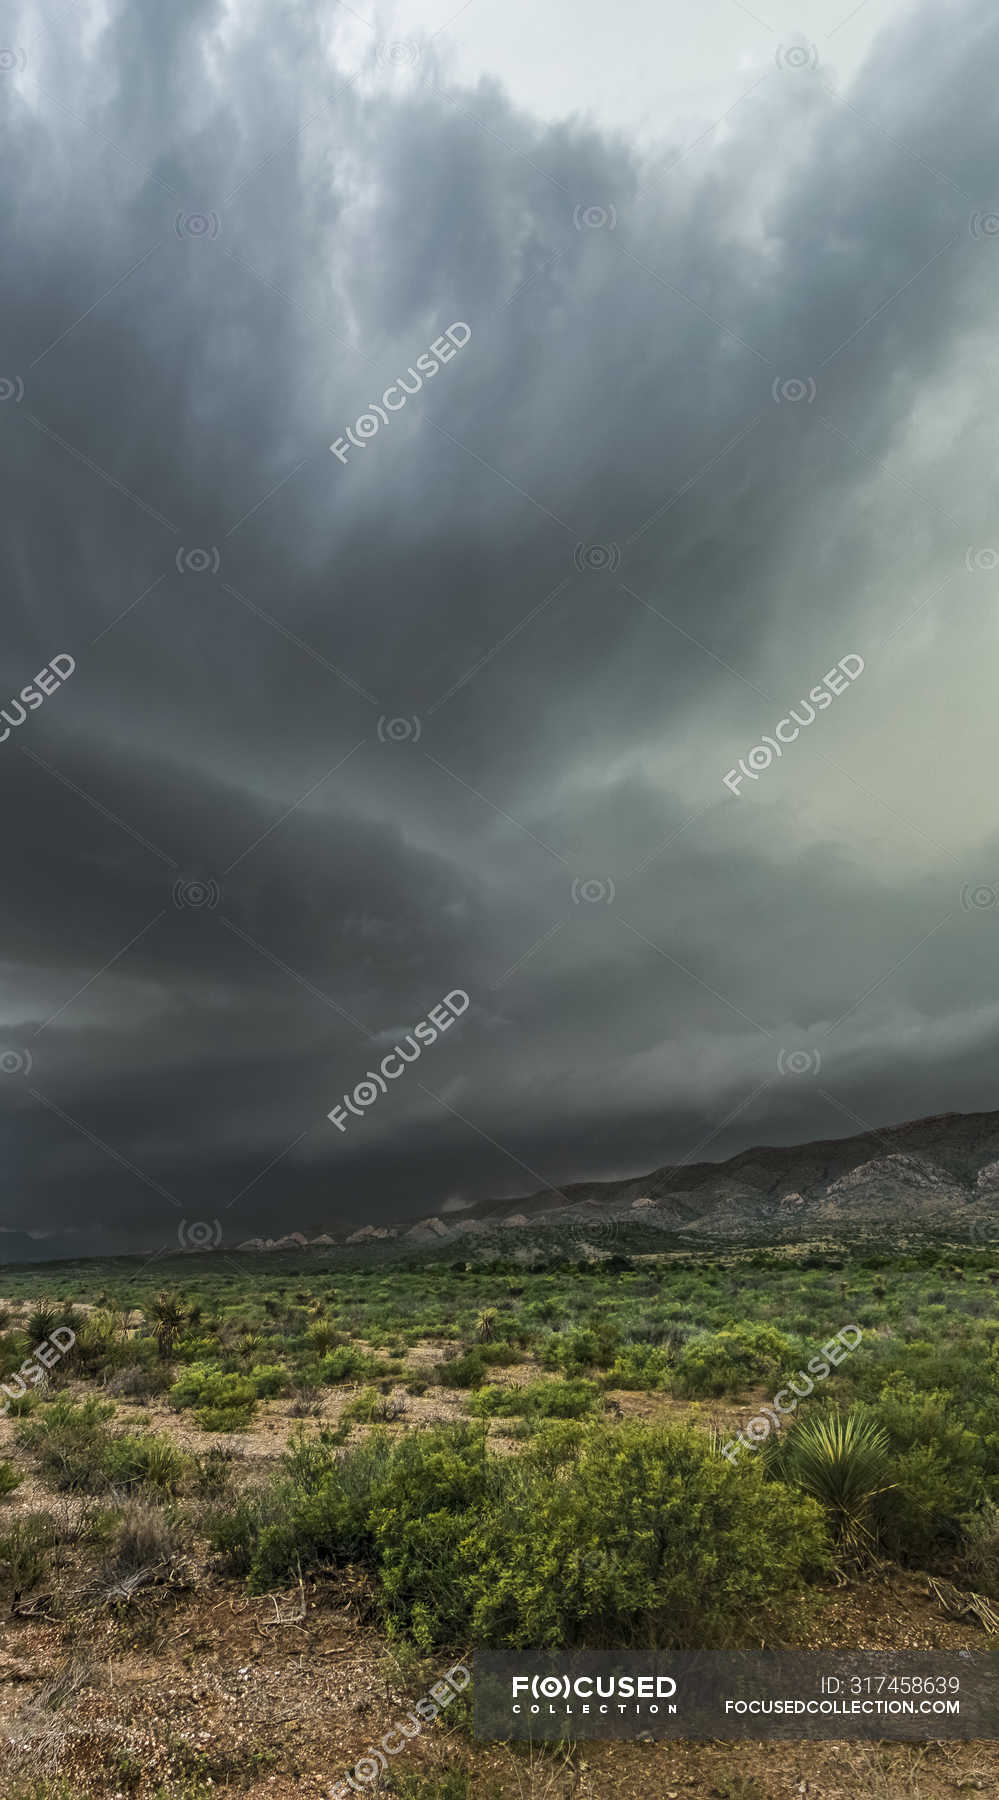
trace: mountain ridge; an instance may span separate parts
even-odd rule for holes
[[[596,1248],[627,1224],[648,1230],[730,1238],[772,1236],[775,1240],[840,1231],[869,1231],[887,1223],[932,1230],[949,1230],[980,1244],[999,1243],[999,1111],[964,1114],[949,1112],[801,1145],[754,1145],[720,1162],[668,1164],[643,1175],[546,1187],[516,1199],[481,1201],[412,1222],[378,1219],[336,1236],[339,1243],[366,1244],[388,1241],[427,1243],[567,1229]],[[308,1248],[310,1241],[297,1232],[279,1240],[252,1238],[237,1247],[245,1252]],[[329,1232],[311,1243],[330,1245]]]

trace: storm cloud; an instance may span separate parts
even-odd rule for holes
[[[446,15],[408,23],[332,5],[54,3],[7,10],[0,68],[3,272],[0,407],[4,877],[0,1102],[8,1177],[1,1225],[101,1249],[155,1249],[186,1219],[221,1219],[228,1238],[424,1214],[467,1201],[993,1103],[999,1005],[992,977],[999,905],[992,690],[999,647],[999,508],[994,473],[999,18],[983,0],[890,9],[840,68],[831,2],[809,40],[734,15],[717,57],[735,86],[715,117],[601,118],[559,80],[518,97],[505,76],[470,76]],[[453,988],[469,993],[470,1009],[346,1134],[325,1115]],[[864,670],[789,742],[773,730],[848,655]],[[76,671],[21,720],[20,691],[64,653]],[[639,82],[650,20],[662,17],[637,6],[630,52]],[[469,340],[444,362],[441,335],[460,321]]]

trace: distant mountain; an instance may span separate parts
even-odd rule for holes
[[[545,1189],[515,1200],[485,1201],[416,1221],[377,1220],[308,1239],[297,1233],[277,1239],[253,1238],[236,1247],[243,1252],[269,1253],[290,1250],[390,1246],[396,1251],[451,1242],[477,1254],[529,1254],[533,1247],[575,1240],[581,1255],[609,1255],[615,1246],[638,1248],[642,1239],[651,1247],[665,1233],[695,1238],[772,1242],[925,1231],[999,1248],[999,1112],[943,1114],[838,1139],[793,1146],[757,1146],[724,1161],[668,1165],[643,1176]]]
[[[630,1222],[686,1234],[760,1238],[819,1237],[843,1231],[920,1228],[999,1245],[999,1112],[970,1114],[948,1113],[843,1138],[793,1146],[758,1146],[724,1161],[669,1165],[638,1178],[568,1185],[559,1194],[546,1189],[513,1202],[472,1205],[449,1230],[457,1234],[468,1223],[500,1223],[512,1212],[531,1224],[571,1225],[576,1233],[588,1222],[605,1236],[610,1225]]]

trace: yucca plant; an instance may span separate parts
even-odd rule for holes
[[[498,1313],[496,1307],[487,1307],[480,1312],[477,1318],[475,1326],[475,1335],[478,1342],[482,1343],[492,1341],[495,1336]]]
[[[836,1540],[846,1555],[859,1561],[871,1557],[877,1545],[872,1515],[876,1499],[896,1484],[889,1480],[891,1448],[887,1432],[856,1407],[844,1415],[837,1410],[823,1417],[812,1417],[795,1423],[780,1448],[778,1464],[782,1476],[817,1499],[826,1510]]]
[[[174,1494],[189,1466],[189,1458],[167,1438],[150,1434],[126,1434],[114,1440],[109,1457],[110,1471],[115,1479],[129,1485],[144,1485],[167,1494]]]
[[[39,1299],[29,1314],[26,1324],[26,1332],[33,1345],[47,1338],[60,1322],[63,1316],[63,1310],[54,1303],[45,1299]]]
[[[341,1334],[330,1322],[324,1319],[315,1321],[308,1329],[308,1340],[314,1350],[321,1355],[337,1347],[342,1341]]]
[[[75,1335],[74,1347],[81,1371],[86,1375],[92,1374],[107,1360],[114,1341],[114,1330],[108,1314],[96,1312],[83,1320]]]
[[[185,1321],[185,1313],[182,1303],[175,1297],[164,1291],[154,1298],[151,1309],[160,1357],[165,1360],[171,1355],[176,1340],[183,1328]]]

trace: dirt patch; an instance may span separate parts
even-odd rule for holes
[[[0,1651],[0,1732],[4,1795],[29,1779],[60,1774],[91,1800],[148,1800],[162,1783],[206,1782],[249,1800],[292,1800],[325,1794],[445,1671],[448,1660],[417,1666],[397,1662],[369,1617],[370,1599],[362,1580],[347,1574],[289,1594],[250,1599],[237,1584],[220,1582],[146,1593],[121,1611],[97,1613],[82,1628],[36,1619],[9,1622]],[[479,1743],[447,1714],[406,1745],[392,1771],[410,1776],[456,1765],[467,1770],[470,1800],[670,1800],[673,1795],[733,1800],[865,1800],[950,1800],[951,1795],[999,1792],[999,1746],[989,1743],[894,1746],[819,1744],[583,1744],[569,1754]],[[819,1596],[814,1644],[981,1651],[983,1635],[941,1618],[913,1580],[901,1578]]]

